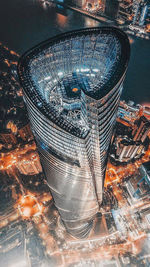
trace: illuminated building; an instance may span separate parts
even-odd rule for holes
[[[21,128],[14,127],[14,129],[17,131],[15,132],[11,131],[14,130],[11,128],[12,129],[6,128],[8,129],[2,129],[3,132],[0,133],[0,141],[5,145],[13,145],[13,146],[17,145],[18,141],[18,137],[22,137],[20,138],[24,141],[29,141],[34,139],[33,135],[31,131],[29,123],[24,126],[21,125]]]
[[[125,0],[119,2],[118,11],[117,18],[122,20],[122,22],[124,22],[128,20],[130,20],[128,21],[132,20],[132,2]]]
[[[23,128],[18,129],[18,133],[23,140],[26,141],[33,140],[33,136],[30,128],[30,125],[28,124],[22,127]]]
[[[149,5],[147,0],[141,1],[139,1],[133,0],[133,19],[132,23],[137,25],[142,26],[145,24],[146,20],[149,16],[149,9],[150,5]]]
[[[137,201],[139,199],[149,194],[150,190],[150,177],[146,169],[142,164],[141,166],[138,170],[138,172],[137,174],[132,176],[129,181],[126,182],[125,185],[127,189],[128,193],[130,197],[130,201],[133,203]],[[129,199],[128,200],[129,202]]]
[[[143,26],[146,25],[149,20],[149,12],[150,8],[149,1],[145,0],[138,0],[140,1],[134,0],[129,1],[127,0],[121,0],[123,1],[119,1],[119,3],[117,15],[117,21],[120,23],[132,22],[131,23],[129,27],[132,30],[138,30],[142,31]]]
[[[135,122],[135,126],[132,133],[133,137],[133,141],[138,142],[139,144],[144,146],[144,143],[150,132],[150,122],[146,117],[142,116],[141,116],[139,120]],[[130,154],[133,159],[136,156],[134,155],[140,154],[141,150],[139,148],[133,149],[131,148],[129,152],[129,156]]]
[[[86,2],[87,8],[91,9],[95,10],[94,9],[98,8],[99,4],[99,1],[97,0],[87,0]]]
[[[136,22],[138,18],[140,7],[140,2],[135,0],[133,0],[133,19],[132,23],[135,24],[136,24]]]
[[[145,152],[148,147],[149,140],[150,126],[150,121],[144,116],[140,116],[136,121],[135,119],[137,115],[137,113],[136,108],[134,112],[133,113],[134,107],[131,114],[130,110],[120,113],[121,119],[120,121],[117,119],[119,122],[117,126],[117,135],[114,142],[113,147],[115,147],[115,151],[114,155],[110,154],[116,161],[121,162],[127,163],[131,161],[132,160],[139,159]],[[133,120],[135,120],[134,122],[133,124]]]
[[[134,142],[135,141],[139,141],[144,142],[150,131],[150,122],[145,116],[141,116],[140,119],[135,122],[135,126],[132,133],[133,137]]]
[[[39,173],[42,172],[41,164],[40,163],[39,158],[36,152],[35,151],[33,152],[27,153],[27,154],[22,156],[22,159],[20,155],[19,160],[19,162],[18,160],[16,165],[21,174],[28,175],[34,175]]]
[[[149,5],[145,5],[142,9],[140,17],[139,24],[141,26],[145,24],[146,18],[147,18],[150,6],[150,5],[148,6]]]
[[[56,206],[67,229],[70,233],[79,237],[83,237],[87,235],[91,228],[93,219],[97,212],[102,201],[103,186],[109,146],[116,118],[116,114],[122,89],[122,85],[127,67],[129,56],[129,42],[127,37],[121,30],[114,28],[105,27],[103,28],[92,28],[74,31],[63,34],[50,39],[25,54],[21,59],[19,66],[18,71],[23,88],[32,129],[36,139],[42,163]]]
[[[5,145],[5,143],[8,144],[13,144],[13,145],[17,143],[17,141],[16,136],[12,133],[0,133],[0,139]]]
[[[3,228],[2,233],[1,231],[0,249],[1,247],[0,254],[1,262],[3,267],[13,266],[12,267],[20,266],[24,267],[31,266],[30,263],[29,257],[28,257],[26,248],[25,239],[25,232],[21,224],[21,223],[12,222],[8,227]]]
[[[6,267],[23,267],[38,266],[42,266],[42,262],[44,257],[44,248],[43,248],[41,240],[36,229],[34,229],[32,223],[26,221],[18,220],[10,222],[9,221],[9,225],[4,226],[6,227],[1,228],[0,250],[0,252],[1,266]],[[33,200],[32,205],[34,202]]]

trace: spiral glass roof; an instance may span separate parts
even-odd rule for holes
[[[50,39],[31,50],[22,57],[19,68],[21,79],[25,86],[25,91],[33,100],[40,109],[45,102],[45,106],[52,107],[56,113],[61,114],[66,119],[73,122],[77,126],[81,125],[86,128],[85,122],[80,115],[81,102],[80,98],[82,90],[87,95],[95,99],[102,99],[115,86],[122,77],[126,69],[129,55],[129,44],[128,39],[123,32],[115,28],[103,27],[105,28],[94,28],[79,30],[63,34]]]

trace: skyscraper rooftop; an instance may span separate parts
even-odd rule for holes
[[[129,51],[128,40],[125,34],[120,30],[113,28],[103,27],[105,28],[93,28],[74,31],[57,36],[48,40],[26,53],[22,60],[22,64],[20,65],[21,81],[25,84],[24,89],[27,94],[39,109],[43,112],[53,121],[63,128],[62,119],[64,122],[64,127],[67,131],[65,121],[69,127],[68,131],[82,138],[86,136],[87,130],[84,120],[81,116],[81,90],[87,95],[97,100],[104,97],[118,83],[125,71],[128,63]]]
[[[41,160],[55,204],[61,216],[63,222],[69,232],[77,237],[85,237],[89,232],[92,226],[92,222],[102,202],[103,187],[109,147],[116,119],[117,110],[122,89],[122,85],[127,67],[130,52],[129,42],[127,37],[120,29],[105,27],[103,28],[93,28],[78,30],[62,34],[46,41],[30,50],[21,58],[18,69],[21,83],[23,88],[32,129],[36,139]]]

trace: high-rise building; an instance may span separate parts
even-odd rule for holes
[[[139,1],[133,0],[133,17],[132,24],[141,26],[145,25],[146,21],[149,17],[150,4],[149,0],[147,1],[148,0],[143,0]]]
[[[13,145],[17,144],[17,140],[15,135],[13,133],[9,132],[3,133],[5,132],[1,133],[0,134],[0,140],[5,144],[13,144]]]
[[[115,19],[117,17],[119,2],[117,0],[113,0],[109,1],[111,0],[106,0],[105,5],[105,15],[113,19]]]
[[[118,9],[117,18],[118,19],[120,20],[121,18],[122,22],[122,23],[126,21],[132,21],[133,3],[131,1],[125,0],[121,0],[123,1],[119,1]]]
[[[18,132],[20,136],[24,141],[28,141],[33,140],[33,136],[31,131],[29,123],[27,124],[19,129],[18,128]]]
[[[119,112],[117,120],[118,124],[117,126],[115,138],[114,137],[112,148],[111,146],[111,151],[110,155],[112,160],[114,160],[119,163],[127,163],[131,162],[140,158],[144,155],[148,148],[150,131],[150,122],[146,116],[146,112],[142,115],[139,114],[143,111],[142,110],[140,111],[141,108],[126,105],[127,107],[128,108],[123,110],[120,106],[119,108]]]
[[[104,179],[109,147],[113,129],[116,119],[116,114],[122,89],[122,85],[127,67],[129,58],[130,51],[129,42],[126,34],[117,28],[107,27],[101,28],[93,28],[77,30],[59,35],[46,41],[29,51],[21,58],[18,69],[19,76],[23,89],[32,129],[35,136],[43,168],[57,208],[61,216],[62,221],[70,233],[78,237],[83,237],[87,235],[91,228],[93,219],[97,212],[102,201],[103,187]]]
[[[40,162],[39,157],[37,153],[38,152],[32,151],[29,152],[24,155],[21,155],[18,160],[16,165],[20,173],[26,175],[34,175],[38,174],[42,172],[42,168]]]

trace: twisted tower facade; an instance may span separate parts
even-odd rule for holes
[[[130,50],[128,38],[123,32],[115,28],[104,27],[102,28],[92,28],[74,31],[62,34],[46,41],[32,49],[22,56],[18,67],[18,71],[24,94],[32,129],[36,140],[43,168],[56,206],[61,216],[62,221],[70,233],[78,237],[85,237],[89,232],[91,228],[93,219],[97,212],[102,201],[103,186],[109,147],[116,118],[116,114],[122,89],[122,85],[127,67],[129,58]]]

